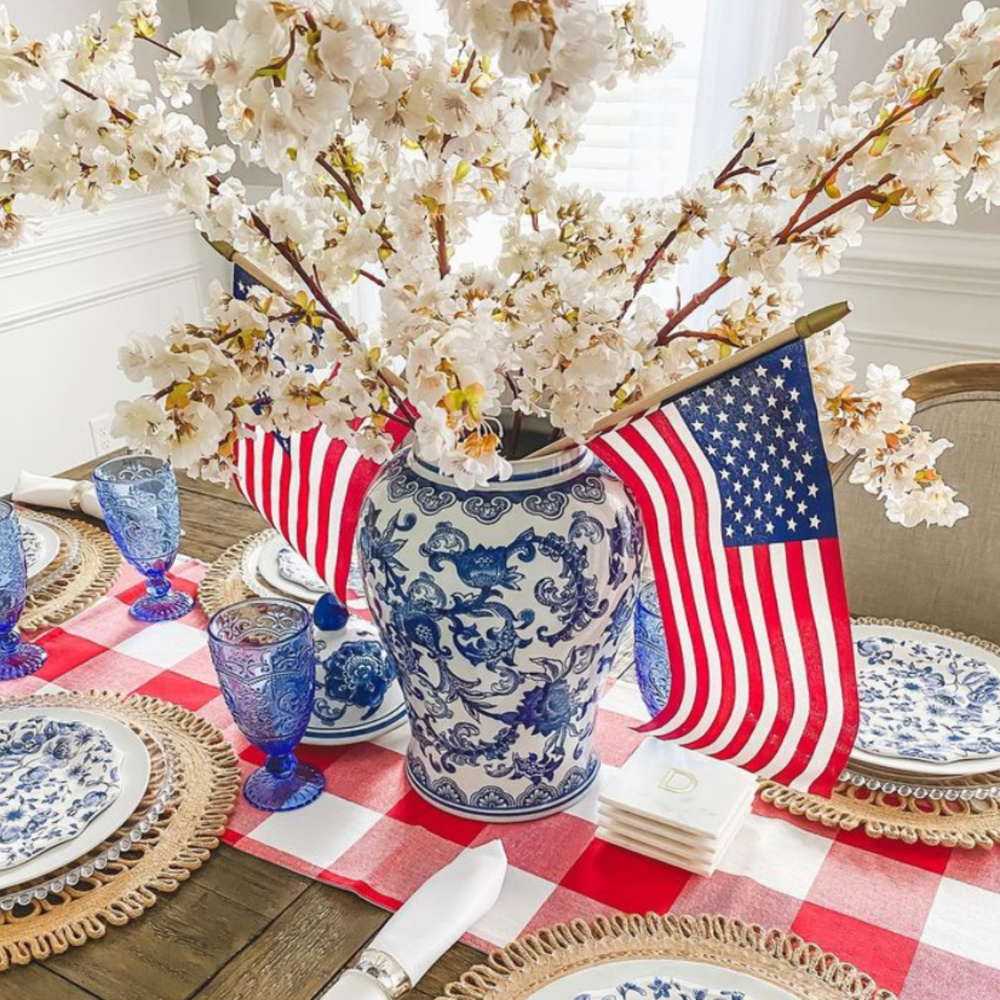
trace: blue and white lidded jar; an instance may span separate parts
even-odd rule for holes
[[[406,770],[417,792],[447,812],[497,822],[534,819],[565,809],[585,793],[597,775],[599,762],[592,743],[600,688],[632,616],[644,544],[637,508],[622,483],[587,450],[576,448],[550,456],[516,462],[511,479],[466,491],[407,448],[383,466],[362,506],[359,549],[368,604],[396,667],[409,711],[412,732]]]

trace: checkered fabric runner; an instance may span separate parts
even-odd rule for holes
[[[500,836],[512,865],[500,903],[466,938],[474,946],[503,945],[527,931],[566,920],[619,910],[720,914],[792,931],[863,969],[904,1000],[926,1000],[930,986],[946,986],[948,997],[986,998],[1000,992],[1000,853],[914,846],[831,830],[791,817],[759,802],[711,879],[692,875],[595,839],[596,792],[566,813],[532,823],[496,826],[446,816],[425,803],[408,786],[402,768],[406,728],[370,743],[338,748],[301,747],[301,756],[325,771],[327,792],[302,811],[274,815],[254,810],[241,799],[224,839],[235,848],[357,893],[379,905],[396,909],[425,879],[464,850]],[[178,622],[144,625],[130,618],[125,608],[142,590],[138,575],[129,569],[105,598],[66,624],[41,636],[49,661],[36,676],[0,685],[0,697],[68,690],[106,689],[154,696],[183,705],[215,723],[235,745],[247,774],[263,760],[236,729],[221,697],[206,644],[205,617],[199,608]],[[613,682],[602,702],[597,737],[606,779],[623,765],[641,738],[632,728],[646,717],[634,684]],[[193,594],[206,569],[202,563],[181,559],[172,575],[175,585]]]

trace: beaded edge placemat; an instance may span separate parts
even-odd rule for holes
[[[873,838],[885,837],[911,843],[922,842],[931,846],[974,848],[991,848],[1000,841],[1000,798],[950,800],[911,796],[856,785],[842,780],[835,787],[830,799],[809,795],[770,781],[763,782],[760,791],[762,799],[778,808],[814,822],[848,831],[860,829]],[[1000,646],[977,637],[935,626],[898,619],[860,617],[853,619],[856,624],[918,629],[977,646],[1000,657]],[[997,772],[977,776],[935,781],[937,788],[975,788],[977,784],[991,784],[997,779]],[[852,760],[848,765],[852,774],[869,774],[864,765]]]
[[[476,965],[455,982],[446,987],[442,1000],[526,1000],[540,989],[572,973],[608,963],[634,959],[668,959],[707,963],[745,973],[782,987],[803,1000],[895,1000],[895,994],[879,988],[869,976],[793,934],[764,928],[724,916],[630,915],[619,914],[586,922],[582,920],[538,931],[489,956],[485,964]]]
[[[21,507],[18,514],[28,519],[74,531],[80,539],[79,561],[73,572],[62,576],[51,585],[29,595],[24,612],[18,624],[20,630],[27,633],[62,624],[70,618],[89,607],[108,591],[116,579],[122,567],[122,558],[109,534],[100,528],[83,521],[71,521]]]
[[[0,972],[66,952],[142,916],[163,893],[173,892],[203,864],[218,845],[240,788],[237,756],[217,728],[187,709],[150,697],[102,692],[64,692],[3,701],[4,708],[74,708],[104,714],[138,730],[152,729],[169,742],[176,754],[174,791],[165,809],[132,846],[104,867],[61,891],[0,916]]]

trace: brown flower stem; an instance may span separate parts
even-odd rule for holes
[[[446,221],[443,214],[437,213],[434,218],[435,237],[437,245],[437,252],[438,266],[440,277],[443,278],[447,276],[450,270],[450,266],[448,261],[447,244],[447,236]]]
[[[402,416],[384,409],[380,409],[376,411],[379,415],[404,427],[408,430],[412,430],[416,427],[414,422],[405,408],[398,410]]]
[[[138,35],[139,38],[146,42],[175,57],[180,58],[182,54],[168,45],[165,44],[153,37],[145,35]]]
[[[469,59],[461,78],[461,83],[466,84],[470,77],[477,58],[477,52],[474,48],[469,57]]]
[[[879,189],[894,180],[896,175],[888,172],[878,182],[867,185],[851,193],[825,209],[797,225],[788,238],[781,242],[786,242],[794,236],[800,235],[857,202],[877,197]]]
[[[124,123],[131,124],[136,120],[136,116],[130,111],[119,109],[111,102],[104,99],[108,105],[113,117]],[[60,81],[66,86],[77,93],[91,100],[95,100],[103,99],[79,85],[68,79],[64,78]]]
[[[779,239],[783,240],[794,231],[804,213],[833,179],[841,168],[869,143],[876,139],[908,115],[933,99],[933,90],[929,90],[925,96],[916,101],[900,107],[886,118],[884,122],[867,132],[862,138],[836,159],[807,193],[790,219],[786,228]]]
[[[695,295],[681,308],[675,312],[657,334],[656,342],[658,346],[663,346],[670,342],[670,336],[679,325],[699,307],[732,281],[730,275],[722,274],[713,283]]]
[[[358,274],[380,287],[384,288],[387,284],[380,278],[363,268],[358,270]]]
[[[682,330],[669,334],[659,346],[664,346],[676,340],[683,339],[692,339],[704,341],[714,341],[727,344],[735,347],[731,339],[725,335],[717,334],[707,331],[696,331]]]
[[[321,154],[317,158],[316,162],[336,181],[359,214],[365,214],[366,208],[355,186],[351,183]]]
[[[831,24],[820,41],[813,50],[812,55],[814,57],[818,55],[829,40],[837,28],[842,22],[846,16],[846,12],[841,12]]]

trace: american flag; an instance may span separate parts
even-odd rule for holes
[[[342,602],[347,600],[347,583],[353,552],[354,539],[363,498],[380,467],[342,441],[333,439],[318,426],[308,431],[284,436],[258,429],[238,442],[235,454],[236,484],[245,497],[326,582]],[[234,297],[244,299],[255,282],[240,267],[234,268]],[[406,427],[392,420],[385,427],[397,446],[406,434]]]
[[[850,626],[830,477],[826,463],[803,341],[797,339],[595,439],[589,446],[634,492],[644,521],[663,619],[672,683],[667,705],[643,730],[799,789],[829,796],[853,746],[857,730],[858,712]]]
[[[354,539],[363,498],[380,467],[343,442],[329,437],[322,428],[317,427],[305,432],[292,434],[284,441],[258,428],[252,436],[239,440],[236,452],[237,486],[246,498],[324,580],[341,600],[346,602]],[[397,425],[393,423],[386,428],[392,434]]]

